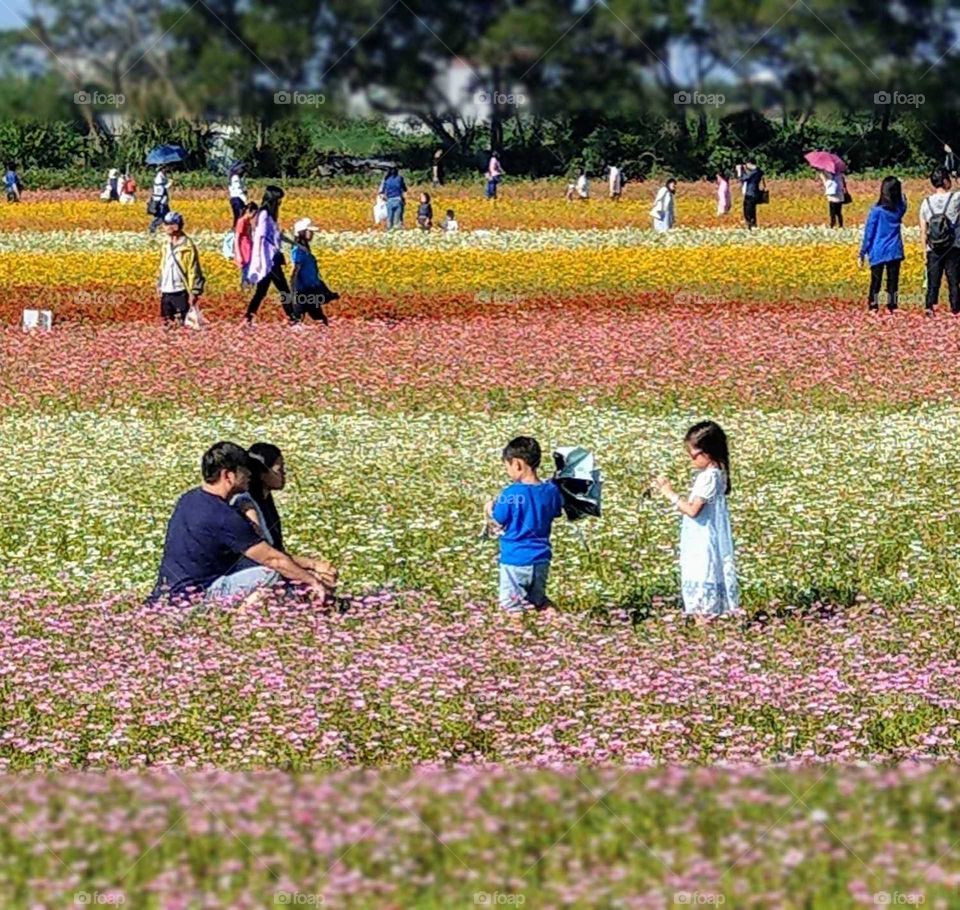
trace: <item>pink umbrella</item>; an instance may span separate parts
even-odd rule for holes
[[[844,161],[832,153],[824,151],[813,151],[805,154],[804,158],[813,168],[825,171],[832,174],[842,173],[847,169]]]

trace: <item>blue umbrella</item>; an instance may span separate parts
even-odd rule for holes
[[[161,165],[180,162],[186,159],[188,154],[180,145],[172,144],[159,145],[148,153],[146,160],[147,165]]]

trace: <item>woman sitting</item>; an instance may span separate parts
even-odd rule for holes
[[[248,448],[252,472],[248,490],[231,498],[231,505],[240,510],[256,527],[265,541],[278,550],[286,553],[284,545],[281,520],[272,496],[272,492],[282,490],[285,485],[285,468],[282,453],[275,445],[259,442]],[[294,556],[288,553],[291,559],[316,577],[329,589],[334,589],[337,579],[337,569],[327,561],[310,557]]]

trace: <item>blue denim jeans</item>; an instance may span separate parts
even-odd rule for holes
[[[263,566],[255,566],[222,576],[214,581],[207,590],[206,599],[229,599],[249,595],[258,588],[272,586],[280,580],[280,574]]]
[[[500,564],[499,571],[499,598],[500,606],[509,612],[519,612],[533,608],[543,607],[546,601],[546,587],[550,566],[549,562],[523,566]]]
[[[386,200],[387,206],[387,226],[390,231],[396,227],[402,227],[403,214],[404,208],[404,200],[400,197],[390,197]]]

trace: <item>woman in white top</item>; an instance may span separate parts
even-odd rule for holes
[[[673,227],[675,222],[675,206],[674,201],[677,182],[675,178],[670,177],[659,190],[650,213],[653,221],[653,227],[655,231],[665,231]]]
[[[608,181],[609,185],[609,195],[611,200],[617,201],[621,198],[623,182],[622,173],[618,166],[611,164],[609,167]]]
[[[657,486],[682,515],[680,550],[681,588],[685,614],[699,619],[737,611],[739,607],[739,587],[735,568],[734,551],[727,499],[731,491],[728,444],[724,431],[714,421],[704,421],[691,426],[685,437],[686,448],[694,466],[698,471],[688,497],[684,498],[675,492],[666,477],[657,478]]]
[[[172,181],[166,172],[165,166],[161,165],[158,169],[154,179],[150,204],[153,209],[153,220],[150,225],[149,232],[154,234],[163,221],[170,208],[169,187]]]
[[[842,209],[846,187],[844,178],[842,174],[832,174],[821,170],[819,174],[824,188],[824,192],[828,201],[829,218],[831,227],[843,227],[843,213]]]
[[[235,228],[246,207],[247,199],[244,180],[245,164],[240,162],[231,167],[229,175],[229,199],[233,216],[233,227]]]

